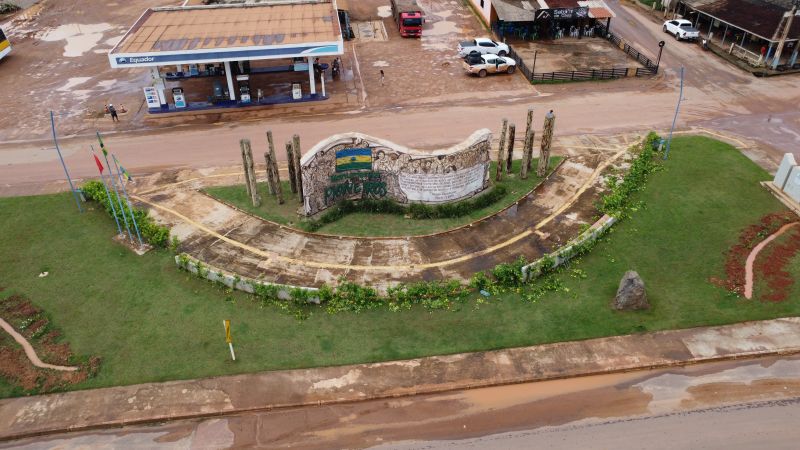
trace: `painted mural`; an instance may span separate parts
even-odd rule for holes
[[[417,202],[433,204],[457,201],[473,196],[489,186],[490,145],[492,136],[488,128],[474,132],[466,141],[447,149],[428,151],[412,150],[385,140],[358,133],[350,133],[335,135],[321,142],[304,155],[301,161],[305,215],[313,215],[330,207],[343,200],[388,198],[402,204]]]

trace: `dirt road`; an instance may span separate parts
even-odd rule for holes
[[[167,129],[132,131],[108,135],[107,143],[132,173],[147,173],[166,168],[189,167],[197,168],[235,164],[239,154],[238,139],[249,138],[263,146],[265,130],[272,129],[279,142],[298,132],[306,149],[330,134],[343,131],[357,131],[385,138],[408,146],[424,148],[447,146],[462,140],[476,129],[483,127],[497,128],[503,116],[522,124],[528,106],[535,106],[538,117],[551,108],[557,112],[556,136],[583,134],[608,134],[631,130],[666,129],[671,124],[677,97],[678,71],[681,64],[687,68],[685,92],[678,127],[702,126],[746,136],[757,143],[762,154],[758,162],[772,170],[783,151],[794,151],[800,158],[800,87],[795,76],[756,79],[689,43],[669,41],[662,59],[662,74],[654,80],[625,79],[612,82],[538,86],[527,94],[522,91],[496,92],[482,98],[455,96],[447,98],[420,99],[402,106],[378,106],[337,113],[295,115],[275,118],[254,118],[248,122],[180,126]],[[64,189],[63,174],[51,142],[46,140],[0,143],[0,195],[32,194]],[[657,42],[663,38],[659,24],[643,15],[638,9],[611,3],[618,16],[612,28],[642,49],[657,48]],[[87,149],[93,137],[85,135],[62,139],[65,158],[75,178],[95,176],[96,171]]]
[[[444,448],[795,448],[800,432],[795,425],[800,415],[800,356],[712,363],[680,368],[599,376],[506,386],[396,399],[255,413],[193,421],[180,421],[154,426],[134,426],[121,429],[50,436],[0,444],[0,448],[10,447],[28,449],[51,448],[293,448],[308,449],[353,448],[419,449]]]

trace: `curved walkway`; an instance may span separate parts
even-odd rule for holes
[[[754,278],[754,273],[753,268],[755,260],[758,255],[768,244],[794,226],[798,225],[800,222],[793,222],[782,226],[781,228],[753,248],[746,261],[745,270],[745,298],[751,299],[753,294]]]
[[[339,277],[380,288],[401,282],[454,278],[469,279],[476,271],[489,270],[498,264],[512,261],[521,256],[534,260],[562,245],[578,234],[583,224],[592,222],[596,211],[594,204],[602,189],[601,174],[614,164],[622,165],[630,141],[628,136],[602,138],[576,138],[569,142],[562,142],[556,154],[570,157],[535,192],[503,211],[465,227],[433,235],[396,238],[370,238],[329,236],[303,232],[258,218],[216,201],[198,192],[204,186],[239,183],[240,174],[188,173],[167,173],[155,175],[137,190],[135,199],[150,206],[153,213],[170,224],[183,242],[182,250],[206,264],[251,278],[288,285],[316,287],[324,283],[335,283]]]
[[[74,371],[78,370],[78,367],[54,365],[42,362],[29,342],[8,323],[0,317],[0,328],[2,328],[12,336],[16,342],[22,346],[27,357],[33,365],[40,368],[57,370],[60,371]]]

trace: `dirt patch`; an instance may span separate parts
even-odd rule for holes
[[[725,273],[727,278],[723,279],[713,277],[709,279],[712,283],[740,295],[744,295],[746,279],[746,272],[745,267],[747,258],[755,246],[786,224],[797,221],[797,216],[790,211],[775,213],[764,216],[758,223],[747,227],[741,232],[736,245],[730,248],[726,254]],[[768,252],[760,256],[755,268],[756,278],[766,278],[770,288],[782,286],[783,296],[776,292],[767,295],[762,299],[772,301],[781,301],[785,299],[793,282],[790,275],[783,269],[791,258],[800,248],[800,239],[790,239],[786,245],[775,246]],[[772,261],[778,257],[786,260],[782,261]],[[779,275],[777,271],[785,272],[785,276]],[[797,231],[793,231],[791,236],[797,236]]]
[[[32,304],[29,300],[17,295],[13,295],[0,301],[0,316],[8,322],[31,343],[39,357],[44,361],[52,364],[63,365],[78,365],[80,370],[69,372],[38,368],[30,362],[23,350],[11,336],[4,332],[0,332],[0,376],[12,385],[28,394],[45,393],[60,390],[66,386],[79,383],[94,375],[99,368],[100,361],[99,357],[78,357],[73,354],[68,343],[60,341],[61,333],[53,328],[43,310]]]

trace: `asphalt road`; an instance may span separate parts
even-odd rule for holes
[[[324,406],[268,411],[155,425],[47,436],[0,444],[0,448],[42,449],[115,448],[153,449],[190,448],[289,448],[298,449],[366,448],[397,449],[484,448],[492,449],[541,448],[697,449],[702,448],[798,448],[800,411],[800,355],[703,364],[686,367],[587,377],[468,390],[429,395]]]

